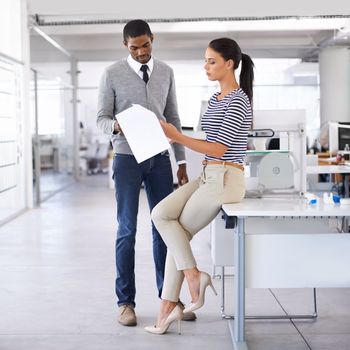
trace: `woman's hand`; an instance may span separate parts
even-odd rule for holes
[[[176,142],[179,135],[181,135],[181,134],[176,128],[173,124],[165,122],[161,120],[160,119],[160,123],[163,130],[166,136],[173,141],[175,141]]]

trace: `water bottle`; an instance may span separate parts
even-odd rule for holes
[[[346,153],[344,153],[344,159],[345,161],[349,161],[350,157],[350,149],[349,144],[345,144],[344,151],[344,152],[348,152]]]

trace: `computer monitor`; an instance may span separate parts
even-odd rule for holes
[[[346,144],[350,146],[350,123],[344,122],[346,123],[339,123],[338,132],[338,149],[340,150],[344,150]]]
[[[350,147],[350,123],[346,122],[330,122],[332,121],[328,122],[329,134],[329,150],[332,155],[334,155],[340,150],[344,150],[345,144],[349,144]]]

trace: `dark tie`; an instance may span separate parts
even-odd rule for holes
[[[146,84],[147,84],[147,81],[148,83],[149,78],[147,70],[148,70],[148,66],[146,65],[142,65],[141,68],[140,68],[143,73],[143,79]]]

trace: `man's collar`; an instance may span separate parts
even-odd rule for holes
[[[127,61],[131,68],[137,73],[141,70],[140,69],[143,64],[142,64],[137,61],[133,59],[131,55],[129,55],[127,59]],[[154,64],[154,61],[152,56],[151,59],[146,63],[150,72],[152,72]]]

